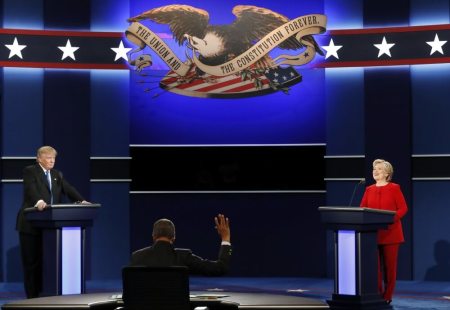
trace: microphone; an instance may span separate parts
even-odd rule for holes
[[[365,184],[365,178],[362,178],[356,185],[354,188],[350,201],[348,206],[350,207],[353,201],[356,191],[359,186],[359,185],[364,184]]]

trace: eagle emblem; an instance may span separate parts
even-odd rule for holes
[[[326,18],[322,15],[310,15],[291,20],[285,16],[269,9],[250,5],[237,5],[232,9],[235,19],[231,24],[221,25],[211,25],[208,11],[191,6],[178,4],[155,8],[128,19],[132,23],[127,32],[127,38],[138,46],[130,55],[130,63],[134,64],[131,55],[149,46],[173,69],[162,79],[159,85],[162,89],[190,96],[223,98],[231,96],[238,97],[261,95],[277,91],[288,92],[288,87],[301,81],[301,76],[293,66],[305,64],[313,59],[315,54],[324,55],[312,34],[324,32]],[[146,20],[168,25],[178,45],[186,47],[186,61],[181,61],[153,32],[139,22]],[[301,51],[299,55],[284,55],[273,59],[268,53],[275,49]]]

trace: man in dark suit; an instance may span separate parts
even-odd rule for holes
[[[40,211],[44,210],[48,205],[61,203],[64,195],[74,202],[89,203],[79,194],[77,190],[66,181],[60,171],[53,169],[57,153],[55,149],[49,146],[43,146],[37,150],[37,164],[25,167],[23,171],[23,201],[22,206],[18,213],[16,225],[19,235],[24,276],[24,285],[27,298],[31,298],[38,297],[42,287],[42,239],[40,230],[33,227],[24,217],[24,209],[32,207],[36,208]]]
[[[163,267],[168,266],[187,266],[191,274],[198,274],[212,276],[219,276],[228,272],[231,255],[231,251],[229,219],[220,213],[215,219],[216,229],[222,241],[219,253],[218,260],[215,261],[204,259],[194,254],[188,249],[180,249],[174,248],[173,244],[175,240],[175,226],[169,219],[161,219],[155,222],[153,226],[153,245],[136,251],[132,255],[130,266],[137,266]]]

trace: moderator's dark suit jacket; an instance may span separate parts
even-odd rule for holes
[[[231,255],[231,246],[225,245],[221,245],[218,260],[216,261],[207,260],[193,254],[191,250],[174,248],[171,243],[163,241],[159,241],[151,246],[135,251],[132,255],[130,266],[137,266],[163,267],[170,266],[188,266],[190,274],[197,274],[209,276],[219,276],[228,272]]]
[[[39,164],[24,167],[23,174],[23,182],[24,186],[23,197],[23,204],[17,215],[16,229],[22,233],[28,233],[35,234],[39,232],[25,219],[23,211],[26,208],[32,207],[41,199],[50,205],[51,199],[50,191],[46,177],[43,170]],[[70,185],[63,177],[61,172],[55,169],[50,169],[52,184],[53,204],[61,203],[64,195],[65,195],[72,201],[82,201],[84,199],[73,186]]]

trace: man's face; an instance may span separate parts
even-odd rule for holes
[[[50,152],[48,153],[43,153],[39,156],[37,158],[38,163],[45,169],[48,170],[52,169],[54,167],[56,155],[54,153]]]

